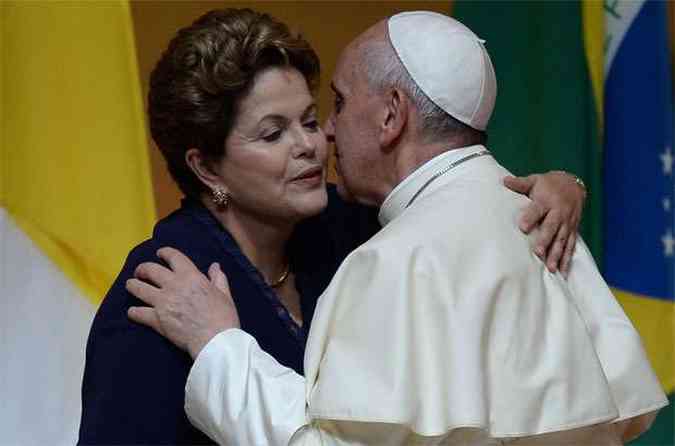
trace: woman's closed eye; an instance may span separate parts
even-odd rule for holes
[[[282,129],[274,129],[276,130],[272,130],[265,132],[261,138],[263,140],[266,142],[270,143],[278,141],[281,137],[282,133]]]

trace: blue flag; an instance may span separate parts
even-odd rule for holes
[[[673,320],[675,237],[674,151],[673,142],[673,107],[672,74],[669,44],[667,3],[655,0],[637,1],[616,1],[605,1],[606,34],[605,49],[605,122],[604,181],[605,203],[604,236],[604,275],[643,337],[651,360],[665,390],[672,393],[675,379],[673,368]]]

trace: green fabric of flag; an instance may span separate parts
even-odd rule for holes
[[[496,70],[498,89],[496,107],[488,129],[488,146],[503,165],[517,175],[554,170],[564,170],[576,174],[585,181],[590,192],[580,229],[596,260],[601,260],[601,240],[602,183],[600,174],[602,159],[598,121],[590,78],[584,52],[581,9],[579,2],[460,1],[453,2],[453,15],[484,39]]]
[[[595,76],[600,78],[600,93],[596,84],[595,96],[591,83],[591,70],[584,45],[583,7],[608,8],[601,2],[584,5],[578,1],[553,2],[493,1],[455,0],[452,6],[452,15],[472,29],[485,40],[496,70],[498,89],[496,108],[488,130],[489,138],[488,145],[500,162],[514,173],[519,175],[556,169],[566,170],[582,177],[588,186],[590,192],[581,227],[582,234],[598,263],[602,267],[603,221],[603,190],[602,117],[598,111],[602,109],[602,84],[602,68]],[[675,445],[673,426],[675,418],[672,392],[669,406],[662,410],[650,430],[631,444],[637,446]],[[662,343],[672,343],[672,332],[663,334]],[[656,341],[652,336],[648,341],[648,350],[659,351],[652,344]],[[663,383],[669,381],[660,375]]]

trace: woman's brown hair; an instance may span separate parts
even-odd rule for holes
[[[185,152],[191,148],[198,148],[206,158],[215,161],[225,155],[224,142],[230,131],[237,112],[237,104],[250,88],[256,74],[269,67],[280,66],[295,68],[304,76],[310,89],[314,89],[318,81],[320,68],[318,57],[307,41],[291,32],[287,26],[268,15],[248,9],[225,9],[211,11],[200,17],[190,26],[180,29],[164,52],[151,74],[148,98],[148,113],[152,137],[165,158],[171,175],[186,196],[197,197],[206,189],[185,162]]]

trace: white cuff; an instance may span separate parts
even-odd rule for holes
[[[273,358],[262,350],[253,337],[239,329],[230,329],[220,333],[210,340],[198,355],[188,377],[185,390],[185,409],[188,417],[192,423],[219,444],[250,445],[286,445],[296,430],[305,425],[305,379],[292,370],[282,366]]]

